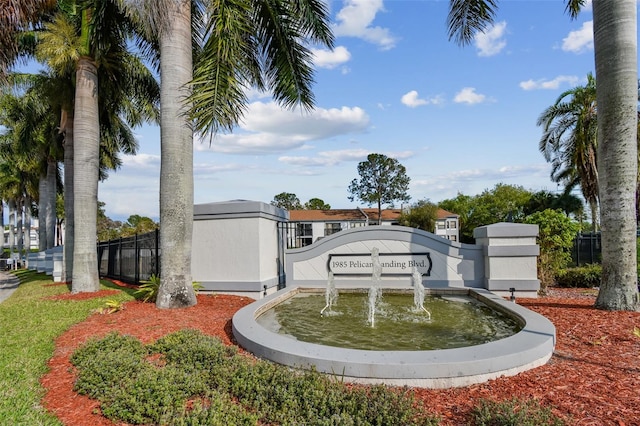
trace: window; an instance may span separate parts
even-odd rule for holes
[[[296,223],[296,247],[302,247],[310,245],[313,241],[312,224],[310,223]]]
[[[457,226],[456,221],[447,221],[447,225],[448,229],[456,229]]]
[[[455,235],[450,235],[449,238],[452,241],[457,241],[457,236]]]
[[[445,223],[441,222],[438,222],[437,225],[437,229],[445,229]]]
[[[342,230],[341,224],[339,223],[325,223],[324,237],[325,236],[329,236]]]

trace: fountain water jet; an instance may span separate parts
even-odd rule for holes
[[[423,311],[427,313],[429,321],[431,318],[431,312],[424,307],[425,291],[422,281],[422,274],[418,271],[417,266],[413,268],[412,280],[414,291],[414,309],[417,311]]]
[[[372,328],[375,326],[375,313],[378,302],[382,295],[380,285],[382,271],[382,267],[379,258],[379,250],[377,247],[373,247],[371,251],[372,267],[372,282],[368,292],[368,320]]]
[[[326,293],[325,294],[326,306],[320,311],[321,317],[327,308],[331,311],[331,307],[336,303],[338,297],[338,293],[335,285],[333,272],[329,270],[328,276]]]

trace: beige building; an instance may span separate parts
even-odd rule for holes
[[[378,224],[378,210],[374,208],[357,208],[355,209],[306,210],[293,210],[289,211],[290,218],[289,222],[288,247],[302,247],[307,246],[321,238],[331,235],[342,230]],[[459,241],[459,215],[447,211],[439,208],[433,233],[453,241]],[[384,209],[381,213],[381,225],[398,225],[402,209]]]

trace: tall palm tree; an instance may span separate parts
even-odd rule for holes
[[[546,160],[552,164],[551,177],[552,181],[563,184],[566,192],[570,192],[576,185],[580,185],[584,197],[591,209],[592,229],[595,233],[597,229],[598,199],[597,141],[596,81],[592,74],[588,74],[586,85],[573,88],[562,93],[553,105],[544,110],[538,119],[537,125],[543,127],[543,134],[540,140],[539,147]]]
[[[48,64],[59,75],[75,79],[75,94],[73,99],[62,102],[61,128],[65,135],[65,208],[67,237],[64,246],[73,246],[73,252],[65,248],[65,255],[72,254],[72,263],[66,258],[66,280],[71,275],[73,292],[97,291],[99,287],[96,247],[97,193],[99,179],[105,177],[106,168],[116,169],[121,163],[117,155],[118,150],[131,153],[137,148],[134,137],[128,125],[138,125],[143,121],[156,118],[158,89],[157,83],[140,58],[129,52],[127,42],[134,28],[115,1],[88,0],[80,2],[61,2],[61,9],[51,20],[40,35],[37,56]],[[68,195],[71,186],[74,195]],[[73,230],[73,238],[68,234]]]
[[[26,79],[21,76],[15,76],[10,80],[19,81],[30,81],[34,86],[22,90],[20,96],[7,91],[0,97],[0,122],[7,130],[0,138],[0,149],[6,159],[12,158],[10,167],[5,172],[12,170],[17,174],[35,174],[39,180],[38,190],[33,186],[25,196],[24,203],[19,199],[17,205],[24,204],[25,214],[30,212],[32,198],[39,201],[41,245],[43,249],[52,247],[55,230],[55,217],[50,217],[53,212],[55,216],[55,198],[57,178],[57,161],[60,151],[60,140],[56,128],[56,112],[44,102],[38,83],[47,80],[42,78]],[[22,185],[26,184],[24,177],[13,176]]]
[[[157,302],[159,308],[179,308],[197,303],[191,284],[191,254],[193,207],[193,136],[192,117],[197,131],[231,130],[241,117],[247,103],[245,88],[252,87],[271,90],[275,99],[283,105],[309,108],[313,105],[311,55],[304,43],[309,40],[331,46],[333,41],[325,2],[318,0],[283,1],[275,0],[245,0],[230,2],[196,1],[184,0],[123,0],[149,30],[157,35],[160,49],[161,107],[160,244],[162,250],[161,281]],[[195,74],[193,70],[192,45],[196,47]]]
[[[640,306],[637,283],[636,214],[635,196],[638,176],[637,117],[637,80],[638,76],[637,53],[637,2],[633,0],[617,0],[613,2],[593,1],[595,65],[598,82],[597,98],[598,110],[598,163],[600,190],[602,241],[602,280],[595,307],[611,310],[637,310]]]
[[[635,196],[638,176],[637,119],[637,0],[625,0],[605,1],[593,1],[595,63],[598,82],[596,94],[597,105],[598,137],[597,161],[601,214],[603,275],[600,290],[595,304],[598,308],[612,310],[637,310],[640,306],[637,283]],[[482,31],[493,22],[497,8],[497,0],[451,0],[448,21],[449,37],[464,45],[472,41],[475,33]],[[586,0],[566,0],[566,10],[575,19]]]

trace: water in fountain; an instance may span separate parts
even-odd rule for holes
[[[431,312],[424,307],[425,292],[424,287],[422,281],[422,275],[416,267],[414,267],[412,277],[414,292],[414,311],[424,311],[428,315],[428,319],[431,319]]]
[[[379,258],[379,249],[375,247],[371,250],[372,268],[372,280],[368,295],[368,319],[371,327],[375,327],[375,313],[378,302],[382,295],[380,287],[380,283],[382,272],[382,267]]]
[[[329,271],[325,296],[326,306],[320,311],[321,315],[330,315],[332,312],[331,308],[336,302],[338,297],[338,293],[334,281],[334,276],[332,271]]]

